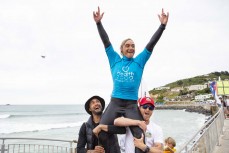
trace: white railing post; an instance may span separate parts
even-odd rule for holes
[[[215,126],[216,126],[216,134],[217,134],[217,138],[216,139],[217,139],[217,144],[216,144],[218,146],[221,144],[219,143],[219,137],[220,137],[219,132],[220,130],[218,129],[217,122],[215,121]],[[219,115],[219,119],[221,119]],[[221,121],[219,120],[221,122]],[[220,114],[219,114],[220,115]]]
[[[69,153],[74,153],[74,149],[72,145],[72,141],[71,143],[70,141],[69,146],[70,144],[69,149]]]
[[[4,142],[1,146],[1,151],[0,149],[1,153],[3,153],[5,152],[5,145]]]

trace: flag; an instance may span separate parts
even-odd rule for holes
[[[216,91],[216,82],[214,80],[210,85],[210,90],[212,94],[214,97],[215,99]]]
[[[217,87],[217,85],[215,81],[213,81],[210,85],[210,90],[213,96],[216,101],[217,104],[220,105],[221,105],[221,102],[218,96],[216,91]]]

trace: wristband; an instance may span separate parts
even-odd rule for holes
[[[146,145],[146,147],[144,151],[146,153],[148,153],[150,150],[149,146]]]

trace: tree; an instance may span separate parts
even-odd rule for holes
[[[177,81],[177,85],[180,86],[184,85],[183,84],[183,82],[184,81],[181,80]]]
[[[215,72],[212,74],[215,74],[217,76],[221,76],[221,73],[219,72]]]
[[[229,75],[228,71],[225,71],[225,75]]]
[[[163,95],[159,95],[157,98],[157,102],[164,102],[164,99],[163,101],[164,96]]]

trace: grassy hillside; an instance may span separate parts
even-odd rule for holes
[[[166,86],[171,88],[178,87],[194,85],[200,84],[204,84],[208,82],[209,81],[218,80],[219,76],[220,77],[222,81],[223,80],[228,79],[229,81],[229,74],[227,71],[224,71],[220,72],[214,72],[204,75],[197,76],[192,78],[190,78],[179,80],[175,82],[165,85]]]
[[[173,82],[165,85],[165,87],[170,87],[170,89],[178,87],[183,87],[185,88],[179,92],[172,92],[169,90],[157,90],[153,89],[148,92],[157,100],[155,101],[164,101],[163,98],[165,97],[171,99],[172,99],[178,96],[181,96],[189,94],[196,95],[210,93],[210,90],[207,88],[202,90],[196,91],[188,91],[185,87],[187,87],[191,85],[199,85],[199,84],[203,85],[208,83],[209,82],[220,79],[219,78],[220,76],[221,80],[229,80],[229,75],[228,71],[223,71],[219,72],[214,72],[207,74],[184,79]]]

